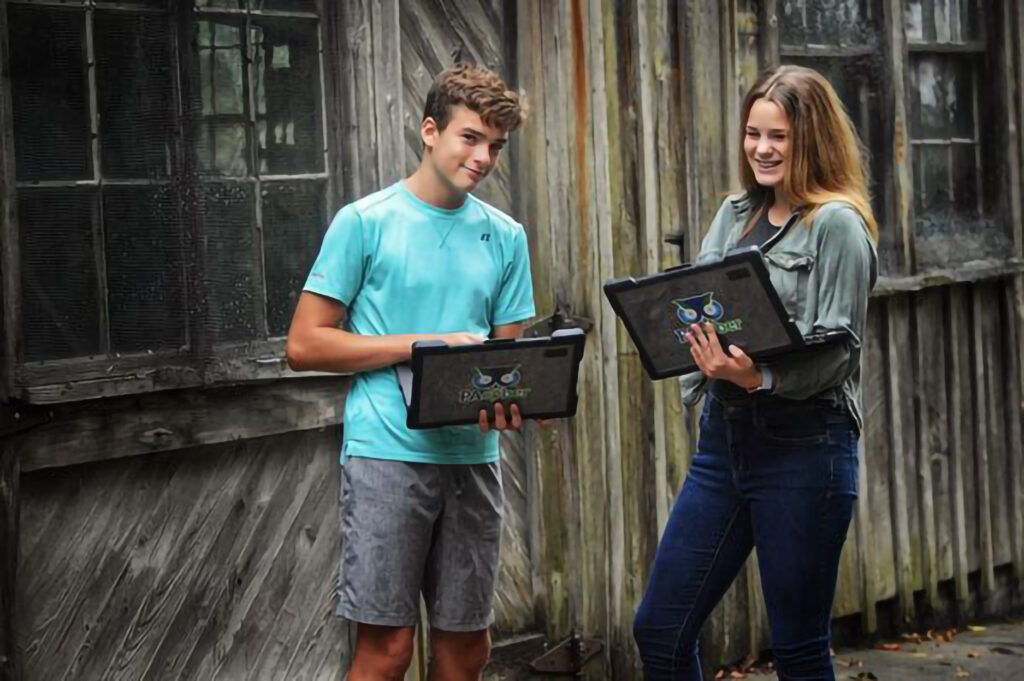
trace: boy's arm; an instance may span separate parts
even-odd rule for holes
[[[410,360],[412,343],[421,340],[442,340],[451,345],[469,344],[483,342],[483,338],[475,334],[461,333],[438,335],[396,335],[366,336],[352,333],[337,327],[345,319],[346,309],[339,301],[304,290],[300,296],[288,334],[286,356],[289,367],[296,371],[317,371],[347,373],[374,370]]]
[[[521,337],[523,331],[526,325],[526,320],[514,323],[495,326],[492,328],[491,339],[515,339]]]

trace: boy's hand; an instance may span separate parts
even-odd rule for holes
[[[510,405],[510,418],[507,418],[502,404],[499,402],[494,404],[494,429],[499,431],[510,430],[518,431],[522,428],[523,422],[518,406],[514,403]],[[491,428],[487,409],[480,409],[478,422],[480,430],[485,433],[492,429]]]

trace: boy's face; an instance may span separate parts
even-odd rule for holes
[[[424,159],[429,160],[438,178],[448,189],[463,193],[472,191],[491,171],[497,164],[500,153],[507,141],[507,133],[503,130],[486,124],[477,113],[464,106],[460,105],[452,108],[448,124],[443,131],[438,131],[436,123],[432,118],[425,118],[421,126],[421,136],[427,148]]]

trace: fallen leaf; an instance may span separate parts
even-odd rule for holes
[[[1008,648],[1002,647],[994,647],[990,649],[992,652],[1005,655],[1020,656],[1020,653]]]
[[[912,633],[908,634],[902,634],[902,640],[918,644],[922,643],[922,636],[917,633]]]
[[[874,646],[875,650],[890,651],[898,651],[902,650],[902,646],[897,643],[879,643]]]
[[[716,673],[715,677],[714,677],[716,681],[720,681],[725,678],[726,674],[726,672],[723,668]]]
[[[958,666],[955,674],[956,678],[962,678],[969,677],[970,673],[962,667]]]
[[[743,673],[739,671],[734,671],[730,674],[729,678],[734,679],[745,679],[747,678],[746,674]]]
[[[974,632],[984,632],[986,631],[986,627],[982,626],[972,625],[970,625],[967,627],[969,631]]]
[[[978,658],[982,657],[982,654],[976,651],[971,651],[967,653],[967,657],[970,658]]]

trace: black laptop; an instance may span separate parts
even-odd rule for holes
[[[803,336],[790,317],[772,284],[760,249],[756,246],[732,251],[722,261],[696,266],[684,266],[661,273],[637,278],[630,277],[612,280],[604,283],[604,292],[617,316],[622,320],[639,353],[643,366],[652,379],[660,379],[692,372],[697,370],[684,335],[692,324],[713,322],[723,345],[734,344],[754,359],[762,360],[784,353],[843,340],[850,336],[846,330],[825,331]]]
[[[524,418],[560,418],[576,414],[578,372],[584,349],[584,332],[580,329],[555,330],[550,337],[520,339],[490,340],[482,344],[451,346],[437,340],[413,343],[411,362],[395,368],[408,411],[407,426],[414,429],[478,423],[480,409],[490,409],[499,401],[507,408],[514,402]]]

